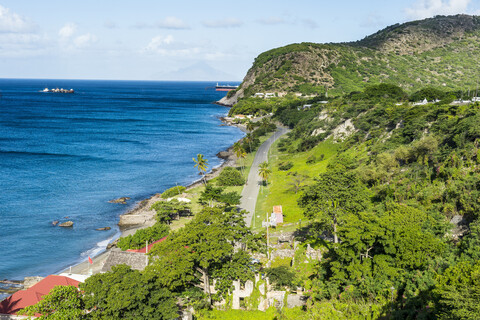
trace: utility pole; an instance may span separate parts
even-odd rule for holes
[[[267,228],[266,226],[267,230],[267,257],[268,261],[270,260],[269,247],[269,225],[268,216],[267,218]]]

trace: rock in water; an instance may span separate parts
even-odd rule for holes
[[[52,225],[55,226],[60,222],[57,220],[56,220],[52,222]]]
[[[73,221],[65,221],[67,222],[60,223],[59,226],[62,227],[73,227],[73,223],[74,225]]]
[[[126,204],[126,201],[131,199],[129,198],[131,197],[121,197],[117,199],[110,200],[109,203],[113,203]]]
[[[100,231],[106,231],[111,229],[111,227],[100,227],[102,228],[98,228],[95,230]]]

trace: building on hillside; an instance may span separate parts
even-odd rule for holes
[[[298,111],[303,110],[307,110],[311,108],[313,106],[310,104],[306,104],[301,107],[300,106],[296,109],[300,110]]]
[[[272,218],[273,217],[274,217],[275,223],[276,225],[282,223],[283,223],[283,210],[281,205],[276,205],[278,206],[273,206]]]
[[[425,98],[423,101],[414,103],[413,106],[425,105],[428,104],[428,100]]]
[[[41,300],[43,296],[48,294],[55,286],[61,285],[66,286],[71,285],[77,287],[80,282],[65,276],[50,275],[26,290],[21,290],[16,292],[12,295],[0,302],[0,318],[7,318],[8,316],[1,317],[4,315],[16,315],[21,309],[35,304]],[[40,316],[39,314],[35,316]]]
[[[273,206],[273,211],[267,221],[263,221],[262,224],[263,227],[269,226],[271,227],[275,227],[279,224],[283,223],[283,213],[281,204],[276,206]]]

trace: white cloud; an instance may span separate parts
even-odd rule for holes
[[[257,22],[264,25],[274,25],[287,24],[287,22],[285,19],[278,17],[273,16],[266,18],[258,19]]]
[[[243,25],[243,23],[241,20],[234,18],[227,18],[225,19],[217,20],[205,21],[201,23],[206,27],[211,28],[232,28],[239,27]]]
[[[11,10],[0,5],[0,33],[28,33],[32,32],[34,28],[33,24],[23,17],[15,13],[10,11]]]
[[[172,43],[174,39],[172,35],[168,35],[166,36],[157,36],[153,38],[152,39],[148,45],[146,46],[144,50],[147,51],[156,51],[161,48]]]
[[[46,53],[52,45],[49,41],[47,37],[43,35],[23,33],[24,34],[4,33],[0,33],[0,57],[11,57],[13,58],[38,56]]]
[[[76,48],[84,48],[89,46],[97,41],[97,37],[96,36],[89,33],[82,35],[75,38],[74,40],[74,44]]]
[[[77,29],[77,25],[73,23],[68,23],[59,30],[58,34],[61,38],[65,40],[68,39],[73,36]]]
[[[167,17],[163,20],[156,24],[159,28],[168,29],[174,29],[178,30],[185,29],[190,29],[190,27],[184,22],[180,19],[176,17]]]
[[[146,47],[141,50],[142,53],[149,54],[155,54],[167,56],[188,56],[201,54],[204,50],[203,46],[176,41],[172,35],[168,35],[166,36],[157,36],[153,38]]]
[[[78,26],[74,23],[68,23],[59,30],[58,34],[59,38],[58,44],[60,48],[64,50],[69,51],[86,48],[88,47],[97,41],[97,37],[91,33],[87,33],[78,35]]]
[[[462,13],[466,13],[471,0],[419,0],[412,8],[408,8],[405,10],[407,14],[410,18],[417,19],[421,19],[435,16],[436,15],[449,15]]]

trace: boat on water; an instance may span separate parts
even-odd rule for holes
[[[215,87],[216,91],[229,91],[234,90],[238,88],[238,86],[226,85],[219,85],[217,82],[217,85]]]
[[[49,89],[48,87],[44,89],[43,88],[42,92],[46,92],[59,93],[74,93],[74,89],[65,89],[61,88]]]

